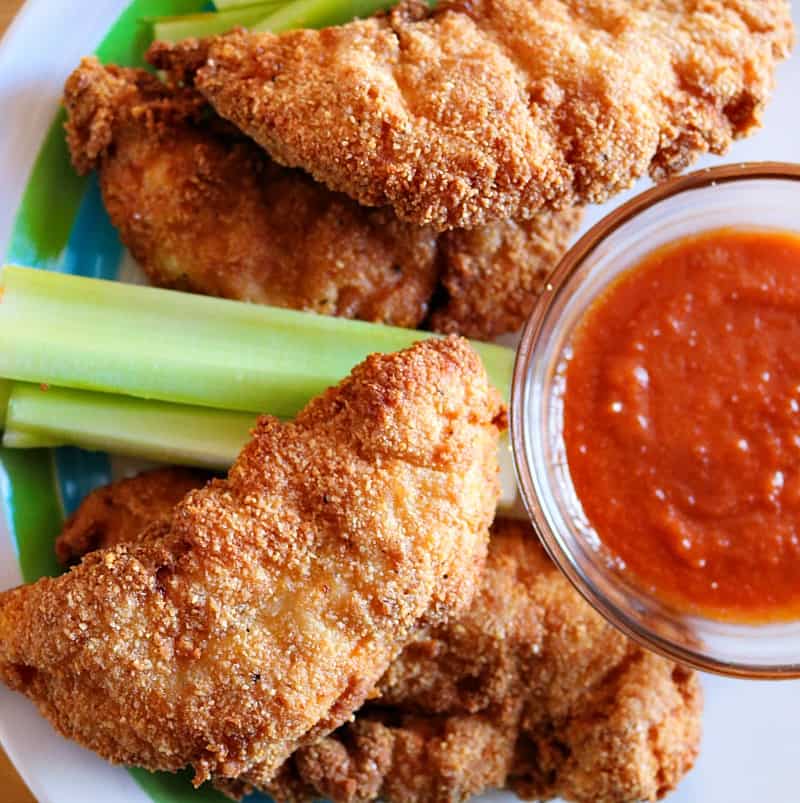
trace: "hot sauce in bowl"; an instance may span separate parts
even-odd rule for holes
[[[769,230],[720,229],[680,240],[656,251],[616,279],[593,301],[572,337],[563,393],[563,435],[569,473],[585,516],[605,548],[618,558],[618,566],[635,582],[677,608],[716,619],[737,622],[772,622],[800,618],[800,236]]]
[[[800,678],[800,383],[800,165],[764,162],[707,168],[660,184],[628,200],[590,228],[562,259],[548,281],[522,333],[517,350],[510,406],[511,447],[521,497],[538,536],[552,558],[580,593],[614,625],[649,648],[697,668],[744,678]]]

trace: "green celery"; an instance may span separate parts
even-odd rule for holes
[[[68,445],[62,441],[31,433],[21,430],[7,428],[2,435],[2,446],[6,448],[26,449],[39,448],[53,448]]]
[[[10,381],[4,379],[0,379],[0,429],[3,429],[5,423],[6,413],[9,397],[11,392],[12,384]]]
[[[214,0],[214,5],[217,11],[226,11],[230,9],[236,9],[253,5],[258,3],[260,0]]]
[[[262,2],[255,5],[251,4],[242,7],[224,11],[154,18],[148,20],[153,26],[154,39],[169,42],[174,42],[191,37],[204,37],[224,33],[239,26],[247,28],[262,20],[275,11],[288,0],[272,0],[268,2]]]
[[[412,330],[159,289],[8,265],[0,276],[3,288],[0,306],[0,376],[9,379],[232,410],[269,413],[282,417],[293,417],[312,398],[339,381],[371,352],[393,352],[431,335]],[[472,343],[483,359],[492,383],[508,397],[514,361],[514,350],[492,344]]]
[[[255,419],[252,414],[146,400],[129,397],[21,383],[12,383],[2,446],[10,448],[37,448],[69,445],[162,462],[224,471],[228,469],[247,440]],[[501,494],[497,508],[506,516],[525,516],[517,494],[512,457],[508,437],[501,439],[499,454]]]
[[[303,28],[320,28],[343,24],[359,17],[367,17],[379,11],[384,10],[396,5],[397,0],[294,0],[279,9],[255,25],[252,30],[258,32],[267,31],[276,33]]]
[[[224,32],[238,26],[249,28],[255,31],[268,31],[277,33],[298,28],[319,28],[346,23],[358,17],[365,17],[394,6],[398,0],[275,0],[265,3],[255,3],[251,0],[220,0],[215,4],[218,10],[214,12],[154,19],[154,38],[166,41],[177,41],[185,38],[208,36]]]
[[[9,401],[3,445],[18,448],[59,444],[76,446],[151,460],[227,471],[247,440],[257,417],[253,414],[143,400],[136,398],[53,387],[45,388],[27,383],[14,383]]]

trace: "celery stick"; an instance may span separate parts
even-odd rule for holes
[[[204,37],[226,32],[238,26],[249,27],[275,12],[287,0],[272,0],[268,2],[257,3],[217,13],[213,12],[155,18],[147,20],[153,24],[154,39],[163,41],[173,42],[192,37]]]
[[[13,383],[8,408],[7,422],[2,445],[9,448],[36,448],[70,445],[162,462],[227,471],[247,439],[255,419],[252,414],[174,404],[92,392],[19,383]],[[526,517],[518,496],[514,474],[513,461],[508,438],[503,437],[500,444],[499,453],[501,493],[497,508],[506,516]]]
[[[217,11],[227,11],[225,10],[240,8],[253,5],[260,0],[214,0],[214,5]]]
[[[255,419],[254,414],[149,401],[129,397],[52,387],[43,390],[40,386],[14,382],[8,406],[7,426],[2,445],[15,447],[66,444],[152,460],[222,470],[228,469],[247,440]]]
[[[255,3],[251,0],[222,0],[216,3],[217,13],[213,12],[152,19],[155,39],[172,42],[191,37],[200,37],[223,33],[239,25],[257,31],[279,32],[301,28],[318,28],[346,23],[357,17],[366,17],[395,5],[398,0],[273,0]]]
[[[6,411],[10,393],[11,393],[12,383],[9,381],[4,379],[0,379],[0,430],[5,426]]]
[[[268,31],[278,33],[289,30],[304,28],[320,28],[343,24],[359,17],[367,17],[379,11],[384,10],[396,5],[397,0],[294,0],[276,11],[253,26],[252,30],[257,32]]]
[[[310,399],[339,381],[371,352],[393,352],[431,335],[416,331],[295,311],[8,265],[0,276],[3,287],[0,309],[0,377],[230,410],[270,413],[282,417],[293,417]],[[508,396],[515,352],[497,345],[474,343],[496,388]]]
[[[22,430],[10,429],[7,428],[3,433],[2,438],[2,446],[6,448],[17,448],[21,449],[42,448],[52,448],[65,445],[66,444],[53,438],[49,438],[45,436],[33,434]]]

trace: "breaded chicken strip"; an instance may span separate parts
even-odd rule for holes
[[[102,66],[95,58],[85,58],[66,83],[64,101],[68,111],[67,134],[73,161],[80,173],[98,166],[104,204],[123,242],[156,285],[223,297],[413,327],[425,318],[438,278],[434,230],[400,223],[389,209],[363,209],[345,196],[328,191],[302,173],[278,167],[266,154],[232,127],[209,115],[204,98],[191,90],[172,91],[146,71]]]
[[[486,339],[521,328],[546,276],[564,252],[581,219],[579,210],[545,213],[525,222],[502,221],[468,232],[456,231],[437,236],[431,228],[399,222],[390,209],[367,209],[313,181],[302,173],[278,167],[252,142],[208,112],[203,96],[186,89],[170,90],[145,71],[101,66],[94,58],[86,58],[67,80],[64,101],[68,111],[67,134],[74,164],[81,173],[98,166],[105,205],[123,241],[155,284],[218,296],[414,327],[420,325],[434,306],[430,326],[436,330]]]
[[[74,513],[65,523],[56,541],[55,549],[58,560],[64,565],[76,563],[86,554],[97,549],[136,541],[142,532],[150,526],[169,524],[174,508],[189,491],[202,487],[210,477],[204,472],[181,468],[173,467],[155,470],[99,488],[89,494]]]
[[[150,526],[170,524],[176,506],[190,491],[202,488],[210,477],[202,472],[176,467],[165,467],[151,470],[96,488],[87,495],[75,511],[65,522],[55,542],[55,552],[60,563],[65,566],[78,562],[90,552],[122,544],[131,545],[140,541]]]
[[[547,800],[555,797],[576,803],[621,803],[662,798],[678,785],[695,761],[700,738],[701,692],[695,674],[640,649],[617,664],[565,717],[527,724],[519,709],[524,709],[524,699],[510,698],[505,709],[492,708],[477,714],[457,713],[429,716],[406,713],[404,708],[382,710],[368,706],[350,723],[317,743],[298,750],[267,789],[279,803],[297,803],[325,799],[338,803],[381,800],[391,803],[435,803],[464,800],[492,789],[508,789],[524,800]],[[236,800],[249,790],[237,783],[221,789]],[[593,647],[602,650],[602,641]]]
[[[466,607],[475,592],[498,494],[497,447],[505,412],[480,360],[462,339],[423,342],[396,354],[370,356],[348,378],[313,401],[289,424],[263,416],[225,480],[214,480],[182,499],[168,523],[151,525],[138,543],[98,550],[65,575],[0,593],[0,678],[33,700],[59,731],[113,761],[164,771],[194,766],[196,783],[213,778],[269,779],[297,746],[314,741],[350,717],[421,623],[436,623]]]
[[[519,330],[528,318],[552,270],[558,263],[579,226],[583,215],[582,208],[568,208],[558,211],[546,210],[538,213],[528,220],[496,222],[472,229],[457,229],[439,234],[442,269],[439,298],[434,300],[432,313],[426,324],[434,331],[450,333],[486,340]]]
[[[696,674],[642,650],[610,626],[584,602],[546,556],[528,525],[503,519],[494,525],[482,588],[469,610],[454,622],[434,628],[406,648],[379,683],[380,698],[360,711],[356,720],[320,742],[298,750],[268,790],[280,802],[325,798],[341,803],[382,799],[391,803],[435,803],[462,800],[491,788],[509,788],[525,799],[562,798],[583,803],[653,800],[672,790],[692,766],[699,747],[702,698]]]
[[[381,680],[376,694],[354,721],[327,738],[298,750],[267,788],[279,802],[323,797],[339,803],[384,799],[392,803],[457,801],[490,788],[509,787],[525,798],[543,799],[558,796],[587,803],[616,802],[658,798],[676,786],[696,758],[700,735],[701,695],[695,674],[639,649],[594,613],[547,558],[528,525],[502,519],[494,524],[482,585],[469,610],[450,624],[433,627],[404,649]],[[184,484],[178,469],[172,481],[169,471],[148,473],[94,492],[84,501],[73,524],[61,537],[87,543],[84,533],[94,530],[99,498],[130,514],[128,534],[147,525],[148,513],[135,497],[152,498],[155,485],[161,498],[149,515],[159,519],[170,512],[165,488],[172,486],[177,496]],[[223,786],[230,795],[239,796],[251,787],[236,781]],[[117,538],[115,533],[104,529],[108,542]]]
[[[688,166],[699,153],[723,153],[733,138],[743,136],[759,124],[772,85],[775,62],[787,56],[794,36],[787,0],[442,0],[432,11],[420,0],[410,0],[385,15],[319,31],[294,31],[282,34],[236,32],[205,41],[153,46],[152,63],[180,72],[204,93],[218,112],[256,140],[281,164],[305,169],[318,180],[368,206],[392,206],[401,219],[442,229],[477,226],[492,220],[530,217],[542,208],[604,201],[647,172],[658,179]]]

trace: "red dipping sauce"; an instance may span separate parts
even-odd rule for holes
[[[591,307],[578,329],[566,373],[564,432],[570,475],[586,516],[605,546],[621,560],[635,582],[682,610],[729,621],[762,623],[800,617],[800,237],[783,233],[726,229],[683,240],[656,252],[618,279]]]

